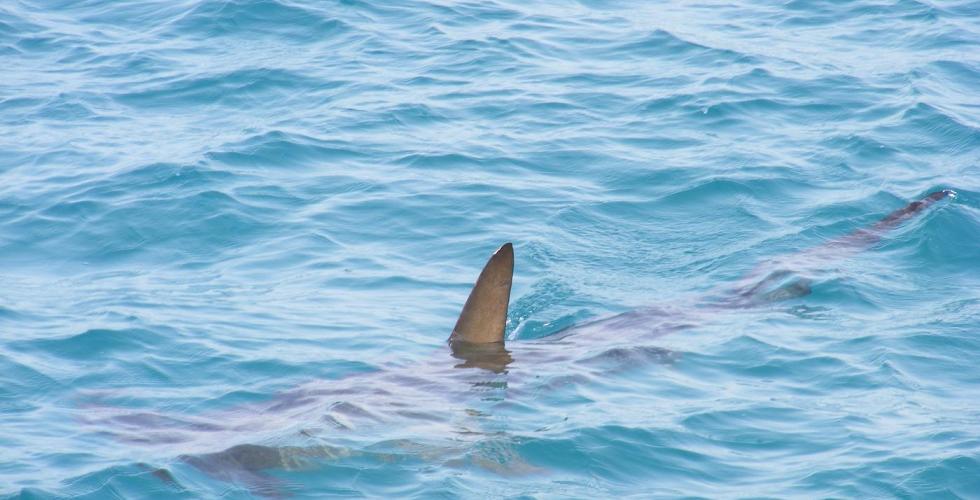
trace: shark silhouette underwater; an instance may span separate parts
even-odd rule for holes
[[[131,443],[181,446],[180,461],[216,479],[240,484],[262,496],[283,496],[282,486],[269,471],[314,468],[322,461],[374,455],[381,460],[394,460],[399,446],[421,457],[445,456],[453,451],[407,443],[377,451],[332,445],[335,434],[320,436],[325,431],[350,430],[352,421],[385,422],[384,412],[431,426],[418,431],[423,434],[434,426],[444,432],[447,422],[417,408],[449,408],[472,388],[497,384],[515,362],[539,363],[570,362],[595,353],[598,345],[604,356],[622,356],[632,363],[637,356],[652,362],[672,361],[677,354],[658,347],[650,347],[649,340],[671,332],[696,327],[705,313],[756,307],[809,294],[811,282],[799,272],[871,247],[889,232],[941,200],[955,196],[952,190],[939,190],[894,211],[876,223],[793,256],[787,262],[792,271],[779,264],[758,267],[720,297],[690,306],[695,312],[654,307],[640,309],[567,328],[543,338],[504,344],[514,269],[514,249],[511,243],[502,244],[490,257],[473,286],[448,341],[450,358],[441,356],[419,366],[353,375],[339,380],[321,381],[281,394],[264,403],[206,419],[109,409],[94,424],[113,427],[112,436]],[[226,445],[240,441],[242,432],[257,441],[285,430],[293,430],[306,441],[299,445],[265,445],[241,443],[214,453],[215,443]],[[166,483],[178,485],[170,471],[143,466]],[[321,426],[296,428],[296,422],[318,422]],[[366,395],[355,403],[350,399],[353,394]]]

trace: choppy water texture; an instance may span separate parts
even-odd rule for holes
[[[980,6],[976,1],[503,2],[418,2],[278,0],[10,0],[0,5],[0,496],[32,498],[180,498],[288,496],[484,497],[737,496],[980,498]],[[517,272],[508,329],[512,361],[504,373],[455,367],[444,343],[481,264],[504,241],[516,242]],[[777,260],[813,293],[784,301],[703,315],[684,304],[734,284],[757,266]],[[958,192],[862,252],[811,265],[792,257],[862,227],[932,190]],[[558,341],[553,334],[571,325],[649,306],[659,307],[649,327],[680,330],[648,341],[619,331],[618,320]]]

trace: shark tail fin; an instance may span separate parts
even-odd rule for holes
[[[514,262],[513,245],[505,242],[490,258],[480,274],[465,304],[449,340],[451,344],[461,342],[476,344],[495,343],[503,343],[513,274]]]
[[[953,199],[957,196],[955,191],[948,189],[935,191],[892,212],[872,225],[864,227],[838,238],[790,257],[782,258],[761,265],[740,280],[740,284],[734,290],[736,296],[726,303],[736,307],[747,307],[806,295],[810,293],[811,279],[804,277],[794,278],[794,273],[784,269],[773,269],[773,265],[788,265],[797,272],[809,269],[814,270],[820,269],[830,262],[840,260],[855,253],[869,248],[881,241],[888,233],[924,212],[933,205],[947,198]],[[766,276],[757,283],[760,276]]]
[[[946,189],[933,192],[926,196],[890,213],[885,217],[869,227],[858,230],[844,237],[828,243],[835,246],[852,247],[859,249],[865,248],[880,241],[887,233],[895,229],[903,223],[918,215],[937,202],[946,198],[955,198],[956,194],[953,190]]]
[[[933,192],[921,199],[910,203],[904,207],[894,211],[874,225],[871,229],[879,231],[886,231],[892,229],[900,224],[904,221],[913,217],[928,208],[935,203],[947,197],[952,198],[956,196],[955,192],[948,189]]]

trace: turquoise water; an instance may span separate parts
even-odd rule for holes
[[[12,0],[0,6],[0,495],[27,498],[465,497],[845,497],[980,498],[980,3],[973,1],[604,2],[414,2],[279,0]],[[444,344],[480,265],[501,242],[515,242],[517,265],[508,329],[511,362],[495,370],[459,368]],[[698,296],[721,297],[761,263],[809,283],[812,294],[742,308],[704,309]],[[804,253],[865,226],[938,188],[957,192],[860,252],[835,252],[817,262]],[[627,329],[619,319],[555,335],[568,327],[639,309]]]

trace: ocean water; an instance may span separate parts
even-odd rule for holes
[[[8,0],[0,4],[0,496],[14,498],[126,498],[413,497],[417,498],[712,497],[980,498],[980,1],[852,0],[610,2],[215,0]],[[514,241],[517,263],[507,334],[511,361],[480,367],[452,357],[445,343],[470,287],[489,254],[505,241]],[[702,308],[699,296],[721,297],[762,265],[809,284],[810,294],[723,310]],[[940,188],[956,192],[858,252],[835,252],[815,263],[808,253]]]

